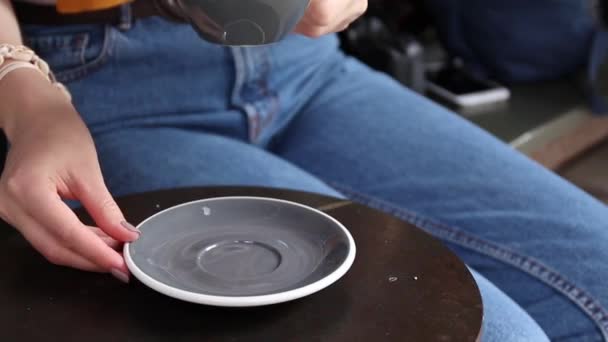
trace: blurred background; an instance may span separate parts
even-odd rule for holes
[[[368,13],[341,34],[343,48],[372,67],[388,74],[412,89],[453,110],[546,167],[570,180],[587,192],[608,203],[608,106],[604,103],[608,95],[608,41],[604,27],[608,13],[603,5],[608,1],[556,0],[512,0],[507,2],[499,0],[370,0]]]

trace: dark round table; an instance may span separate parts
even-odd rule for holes
[[[135,224],[165,208],[188,201],[210,197],[236,195],[264,196],[285,199],[319,208],[343,223],[350,231],[357,245],[357,258],[347,274],[336,283],[317,293],[292,302],[253,308],[219,308],[187,303],[159,294],[134,280],[127,286],[104,274],[91,274],[49,264],[12,229],[0,226],[0,329],[0,341],[411,341],[476,341],[480,333],[482,317],[482,306],[480,294],[471,275],[463,263],[440,242],[417,227],[363,205],[308,193],[275,189],[240,187],[188,188],[134,195],[116,199],[129,220]],[[92,223],[86,214],[78,212],[84,221]]]

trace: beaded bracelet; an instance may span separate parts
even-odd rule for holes
[[[54,75],[45,61],[37,56],[34,51],[24,46],[16,46],[8,44],[0,44],[0,81],[12,71],[23,68],[32,68],[36,69],[52,84],[64,93],[71,102],[71,95],[65,86],[56,80]]]

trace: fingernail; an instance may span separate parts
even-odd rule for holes
[[[125,273],[118,269],[111,269],[111,274],[116,278],[122,282],[125,283],[129,283],[129,276]]]
[[[128,222],[126,221],[122,221],[121,224],[123,227],[131,231],[136,233],[141,234],[141,231],[134,226]]]

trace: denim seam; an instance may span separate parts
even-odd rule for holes
[[[98,56],[90,62],[72,69],[67,70],[56,73],[55,76],[58,81],[66,83],[74,81],[84,77],[91,73],[93,71],[98,69],[106,63],[109,57],[109,52],[111,49],[113,44],[113,40],[111,26],[107,25],[104,29],[104,40],[102,48]]]
[[[245,99],[255,110],[255,115],[253,118],[255,121],[255,133],[250,142],[255,143],[258,141],[263,132],[266,127],[267,122],[267,118],[269,114],[265,100],[268,90],[267,80],[269,67],[268,59],[265,53],[262,57],[261,50],[247,50],[248,54],[244,54],[249,73],[245,85]],[[250,87],[255,84],[256,93],[251,94],[252,89]]]
[[[280,112],[280,108],[278,99],[277,92],[272,89],[269,83],[269,79],[272,71],[272,67],[271,58],[268,50],[264,50],[264,62],[265,78],[262,87],[262,95],[266,97],[269,102],[265,119],[264,119],[262,124],[265,128],[271,123],[278,114]]]
[[[608,312],[590,294],[579,288],[556,271],[545,265],[541,262],[531,257],[522,255],[505,247],[469,234],[460,229],[438,222],[374,197],[362,194],[336,182],[329,182],[330,185],[346,195],[351,199],[368,205],[396,216],[423,229],[433,235],[474,251],[491,257],[497,260],[522,270],[528,274],[548,285],[564,295],[577,305],[581,310],[587,314],[600,330],[604,340],[608,342]]]
[[[248,125],[248,138],[249,142],[253,142],[257,137],[257,124],[258,116],[257,109],[252,105],[246,102],[242,95],[243,88],[246,86],[249,70],[247,66],[247,60],[242,47],[231,47],[230,49],[232,53],[235,71],[235,79],[231,97],[231,104],[245,113]]]
[[[86,64],[86,47],[89,43],[90,39],[90,35],[86,34],[88,35],[84,35],[82,39],[84,40],[82,44],[83,44],[84,48],[80,49],[79,58],[80,61],[82,65]]]
[[[249,137],[248,141],[251,143],[256,143],[269,123],[273,120],[280,110],[278,98],[275,92],[271,90],[268,81],[268,75],[270,72],[270,66],[269,57],[266,52],[262,57],[260,66],[256,61],[257,59],[253,53],[238,47],[232,47],[231,49],[234,62],[236,75],[231,98],[231,104],[246,113],[247,117]],[[258,92],[254,96],[250,96],[248,87],[254,81]]]

